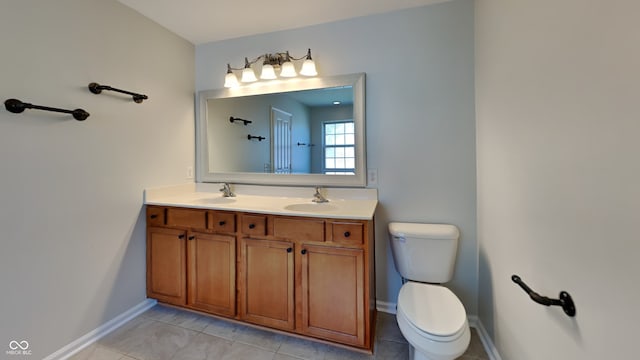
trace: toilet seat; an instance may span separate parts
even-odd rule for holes
[[[449,289],[443,286],[412,282],[408,282],[402,287],[398,296],[397,316],[402,316],[414,330],[424,337],[437,342],[447,342],[456,340],[463,334],[468,327],[466,312],[462,303]]]

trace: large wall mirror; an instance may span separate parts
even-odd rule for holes
[[[250,184],[348,186],[366,186],[365,129],[365,74],[353,74],[340,76],[274,81],[247,85],[237,88],[199,91],[197,98],[196,157],[197,163],[196,174],[198,182],[229,182]]]

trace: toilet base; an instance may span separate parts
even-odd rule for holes
[[[408,343],[409,351],[409,355],[408,359],[411,360],[438,360],[442,358],[440,357],[435,357],[437,358],[429,357],[425,354],[418,351],[416,349],[413,345],[409,344]],[[457,358],[458,356],[454,357]]]
[[[423,354],[415,350],[415,348],[411,345],[409,343],[409,360],[430,360]]]

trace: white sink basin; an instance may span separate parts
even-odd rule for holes
[[[203,204],[227,204],[236,202],[236,198],[219,196],[219,197],[202,198],[200,199],[195,200],[195,202]]]
[[[316,203],[311,202],[307,203],[303,203],[291,204],[284,207],[285,210],[304,212],[321,212],[334,211],[339,209],[338,207],[329,203]]]

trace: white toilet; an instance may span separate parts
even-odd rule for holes
[[[453,275],[459,235],[458,228],[452,225],[438,224],[394,223],[389,224],[391,247],[396,268],[406,282],[400,289],[397,302],[397,320],[400,330],[410,345],[410,360],[454,360],[466,351],[470,341],[470,331],[464,306],[454,293],[440,284],[450,281]]]

